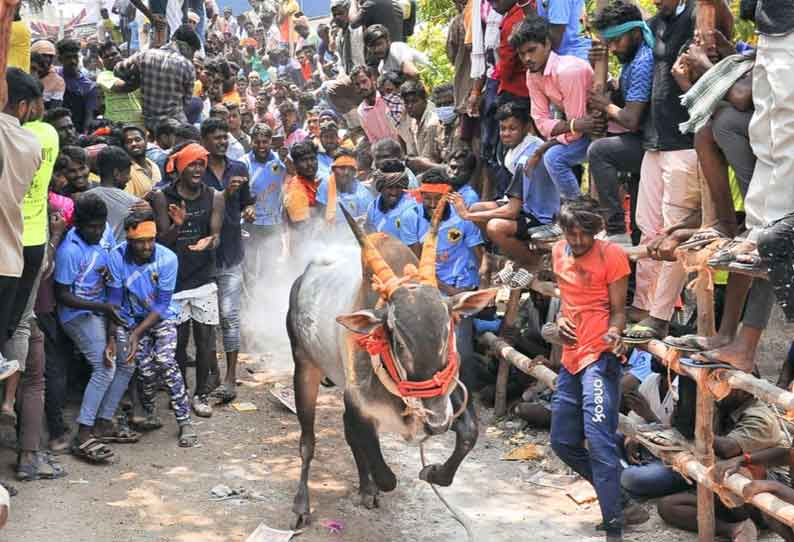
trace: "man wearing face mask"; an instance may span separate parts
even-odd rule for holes
[[[435,105],[428,101],[426,90],[421,82],[411,80],[404,82],[400,88],[400,94],[405,104],[405,108],[410,118],[410,131],[411,137],[406,141],[407,153],[406,163],[416,173],[420,173],[437,166],[443,162],[443,153],[445,149],[445,131],[435,111]]]

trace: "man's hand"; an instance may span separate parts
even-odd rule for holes
[[[106,368],[113,368],[116,358],[116,342],[115,337],[112,336],[107,339],[107,344],[105,349],[103,363]]]
[[[462,220],[468,220],[470,214],[461,195],[455,192],[448,194],[448,201],[455,209],[455,210]]]
[[[139,339],[138,334],[134,331],[128,335],[128,344],[126,361],[127,365],[132,363],[136,352],[138,347]]]
[[[586,116],[575,119],[574,124],[574,128],[577,133],[589,134],[596,133],[602,133],[606,131],[607,123],[606,118],[604,115],[597,117],[593,115],[586,115]]]
[[[229,184],[224,191],[224,195],[227,197],[231,196],[239,190],[243,183],[247,182],[247,178],[242,176],[235,176],[229,179]]]
[[[197,252],[205,251],[214,247],[215,236],[211,235],[201,239],[194,244],[187,246],[189,250]]]
[[[250,205],[245,207],[242,213],[242,217],[244,221],[249,223],[253,223],[256,217],[255,205]]]
[[[647,246],[648,253],[650,258],[659,261],[677,261],[675,251],[680,244],[680,242],[672,235],[667,236],[663,235],[652,240]]]
[[[690,78],[690,74],[688,62],[688,57],[687,53],[682,53],[678,58],[671,69],[671,74],[683,92],[687,91],[692,87],[692,82]]]
[[[568,317],[560,316],[557,321],[560,336],[564,344],[569,345],[575,344],[577,340],[576,330],[576,326]]]
[[[122,317],[117,306],[108,303],[104,305],[104,312],[108,318],[110,318],[113,323],[120,326],[126,324]]]
[[[186,205],[184,201],[181,201],[179,205],[173,204],[168,204],[168,215],[174,225],[178,226],[182,226],[186,218],[187,213],[186,209]]]
[[[467,108],[467,115],[472,118],[479,117],[480,113],[481,95],[472,89],[468,97],[466,106]]]
[[[742,468],[743,457],[740,456],[716,462],[709,470],[708,474],[714,483],[722,485],[725,479],[738,472]]]
[[[760,493],[770,493],[777,494],[778,490],[782,484],[772,480],[754,480],[746,485],[742,491],[744,499],[748,501]]]
[[[622,339],[622,337],[619,329],[613,328],[609,328],[607,332],[603,337],[604,341],[612,346],[612,352],[617,356],[624,355],[627,349]]]
[[[600,111],[606,115],[607,109],[612,102],[609,96],[604,93],[597,92],[592,89],[588,91],[588,107],[594,111]],[[577,121],[577,129],[579,123]]]
[[[713,63],[708,54],[707,53],[707,47],[705,44],[697,43],[692,43],[689,47],[686,56],[691,81],[697,81],[701,77],[709,70],[713,67]]]
[[[59,212],[54,212],[49,214],[49,226],[50,238],[61,238],[66,230],[66,223],[61,213]]]
[[[707,32],[707,43],[713,43],[717,56],[719,60],[731,55],[736,54],[736,49],[734,44],[729,40],[717,29],[714,29]]]
[[[608,51],[607,46],[603,43],[599,41],[594,41],[588,53],[588,59],[593,66],[597,64],[600,60],[608,58]]]
[[[640,452],[641,450],[641,444],[637,441],[629,437],[627,437],[624,443],[624,446],[629,464],[640,465],[644,463]]]

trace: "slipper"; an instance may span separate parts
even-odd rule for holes
[[[179,447],[186,448],[194,447],[198,445],[198,436],[191,427],[185,429],[186,432],[181,433],[178,438],[178,443]],[[179,431],[182,431],[181,427]]]
[[[696,354],[706,359],[700,360],[701,359],[681,358],[678,362],[685,366],[696,368],[711,369],[715,369],[719,368],[724,369],[737,370],[734,366],[720,361],[715,358],[708,356],[701,352],[700,354]]]
[[[731,272],[735,272],[758,278],[766,278],[770,271],[769,261],[756,254],[745,254],[741,255],[748,260],[743,262],[735,260],[727,265],[727,270]]]
[[[659,339],[657,330],[649,326],[639,323],[637,323],[632,325],[623,332],[622,337],[623,341],[628,344],[641,344],[649,342],[651,340]],[[629,333],[633,333],[633,335],[629,335]]]
[[[508,262],[499,272],[495,273],[493,279],[494,285],[507,285],[514,274],[513,266],[512,262]]]
[[[51,480],[61,478],[67,474],[63,467],[57,462],[48,453],[37,453],[33,463],[27,464],[19,464],[17,467],[16,478],[20,481]]]
[[[679,249],[690,250],[703,247],[719,239],[729,239],[725,234],[713,228],[707,228],[696,233],[688,240],[682,243],[678,247]]]
[[[237,392],[233,389],[229,389],[224,386],[221,386],[210,394],[213,398],[220,400],[218,404],[227,404],[233,401],[237,398]]]
[[[76,436],[72,445],[72,454],[79,458],[95,464],[109,464],[111,459],[114,455],[114,451],[95,438],[91,438],[80,444]]]
[[[120,417],[113,430],[110,434],[96,436],[98,440],[103,443],[118,443],[122,444],[139,442],[141,434],[134,431],[130,428],[125,417]]]
[[[680,337],[674,337],[670,336],[666,337],[662,340],[663,343],[671,348],[684,352],[694,353],[695,352],[701,352],[709,349],[699,342],[704,338],[693,334],[688,334]]]
[[[143,431],[153,431],[162,428],[163,424],[159,416],[153,413],[147,415],[144,421],[134,424],[137,428]]]

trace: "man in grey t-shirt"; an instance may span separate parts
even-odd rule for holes
[[[100,185],[90,190],[90,193],[96,195],[106,204],[108,213],[107,220],[112,229],[117,243],[123,242],[126,238],[124,227],[124,220],[132,207],[144,203],[141,199],[123,190],[130,178],[131,160],[127,152],[122,148],[115,146],[108,146],[101,150],[97,158],[97,167],[100,178]]]
[[[415,79],[419,77],[419,66],[425,66],[429,64],[428,57],[423,53],[400,41],[391,41],[389,31],[384,25],[374,25],[367,28],[364,35],[364,40],[367,56],[375,58],[379,61],[378,69],[380,74],[390,71],[401,73],[408,78]]]

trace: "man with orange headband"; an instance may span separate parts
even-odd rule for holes
[[[176,253],[179,264],[173,298],[180,302],[181,311],[178,317],[178,328],[176,358],[184,379],[186,372],[188,344],[192,327],[196,349],[196,383],[192,405],[194,412],[201,417],[211,417],[208,380],[210,369],[218,364],[214,353],[214,331],[219,322],[217,287],[215,281],[215,251],[219,242],[224,215],[225,199],[223,194],[206,185],[202,180],[208,161],[207,150],[194,142],[176,147],[167,164],[166,170],[177,174],[175,181],[161,191],[155,192],[151,202],[157,225],[157,241]]]
[[[355,219],[366,215],[368,207],[375,200],[369,190],[356,179],[356,162],[353,151],[342,148],[337,151],[337,156],[331,167],[332,174],[327,178],[322,180],[317,191],[317,202],[325,207],[325,217],[328,222],[343,225],[347,229],[344,217],[337,207],[342,205]]]
[[[172,299],[178,276],[178,260],[174,252],[156,242],[157,229],[152,211],[133,211],[125,220],[126,241],[118,245],[110,254],[109,261],[110,279],[108,283],[109,302],[117,308],[125,324],[117,326],[111,323],[108,344],[112,350],[126,349],[121,354],[128,361],[134,360],[143,382],[141,399],[149,427],[156,427],[162,424],[156,414],[155,396],[161,381],[167,386],[179,430],[179,447],[193,447],[199,442],[191,424],[190,408],[183,378],[175,359],[177,340],[177,319],[181,311],[180,304]]]

